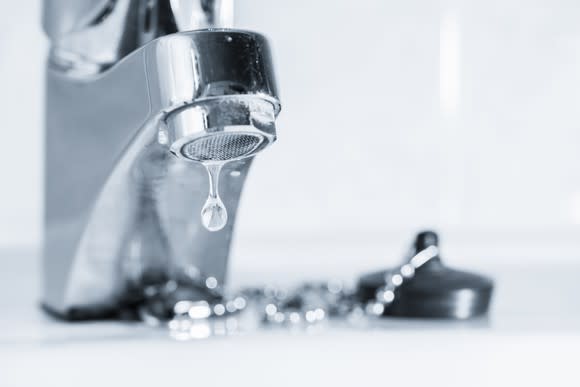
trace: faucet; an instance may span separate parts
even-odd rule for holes
[[[214,284],[224,284],[236,213],[245,179],[254,156],[276,140],[275,120],[280,110],[268,42],[261,34],[232,29],[233,0],[44,0],[43,26],[52,43],[46,67],[45,198],[42,304],[46,310],[62,318],[72,320],[113,316],[125,305],[136,302],[135,290],[178,283],[180,278],[211,278]],[[218,189],[229,216],[223,229],[209,231],[200,220],[200,213],[209,191],[208,166],[222,165]]]

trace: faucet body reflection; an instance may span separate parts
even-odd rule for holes
[[[236,212],[244,182],[254,155],[276,140],[275,118],[280,110],[267,40],[259,34],[225,28],[231,21],[231,3],[225,0],[161,2],[136,0],[102,1],[82,1],[50,0],[45,2],[44,27],[53,43],[46,73],[45,240],[43,266],[43,304],[49,311],[68,319],[102,317],[114,313],[125,303],[134,302],[130,291],[167,283],[180,276],[212,276],[220,285],[224,281]],[[222,169],[219,190],[229,215],[226,227],[213,233],[203,227],[199,215],[208,193],[207,173],[199,157],[190,155],[185,149],[202,149],[205,163],[221,157],[227,162]],[[235,145],[250,137],[258,139],[251,150],[236,151]],[[208,137],[213,141],[198,142]],[[206,149],[209,145],[220,149]]]

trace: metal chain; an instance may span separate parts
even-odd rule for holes
[[[345,319],[363,316],[373,317],[382,315],[385,309],[396,300],[398,288],[414,277],[416,270],[438,255],[438,248],[433,245],[412,255],[401,265],[387,272],[384,278],[384,283],[376,292],[374,299],[362,304],[355,294],[355,290],[347,288],[343,283],[335,281],[316,283],[312,282],[306,283],[291,291],[287,291],[269,286],[264,287],[246,288],[231,296],[224,291],[213,277],[199,277],[192,279],[190,285],[208,294],[213,301],[201,300],[194,301],[184,300],[177,301],[173,306],[168,326],[171,330],[180,331],[198,322],[216,318],[222,319],[234,316],[252,306],[257,309],[259,320],[268,325],[281,326],[311,325],[319,323],[330,318]],[[149,290],[149,295],[139,312],[141,319],[149,324],[158,325],[162,322],[161,316],[154,314],[153,301],[165,296]]]

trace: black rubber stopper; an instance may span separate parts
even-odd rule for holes
[[[493,283],[489,278],[473,273],[452,269],[445,266],[439,257],[436,257],[417,269],[413,278],[407,280],[396,290],[395,299],[384,311],[383,316],[463,319],[479,316],[487,313],[492,295]],[[384,279],[389,270],[384,270],[362,276],[359,281],[358,296],[364,302],[374,299],[377,290],[384,285]],[[438,235],[430,230],[418,234],[415,240],[414,247],[416,252],[433,245],[438,246]]]

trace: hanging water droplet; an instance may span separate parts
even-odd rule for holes
[[[207,230],[212,232],[221,230],[225,226],[227,222],[227,211],[224,205],[221,201],[215,201],[210,198],[208,198],[201,212],[202,223]]]
[[[207,230],[213,232],[221,230],[227,223],[227,210],[220,197],[219,196],[218,188],[219,184],[219,176],[223,163],[213,163],[211,164],[205,164],[209,179],[209,192],[208,197],[201,211],[201,219],[202,223]]]

